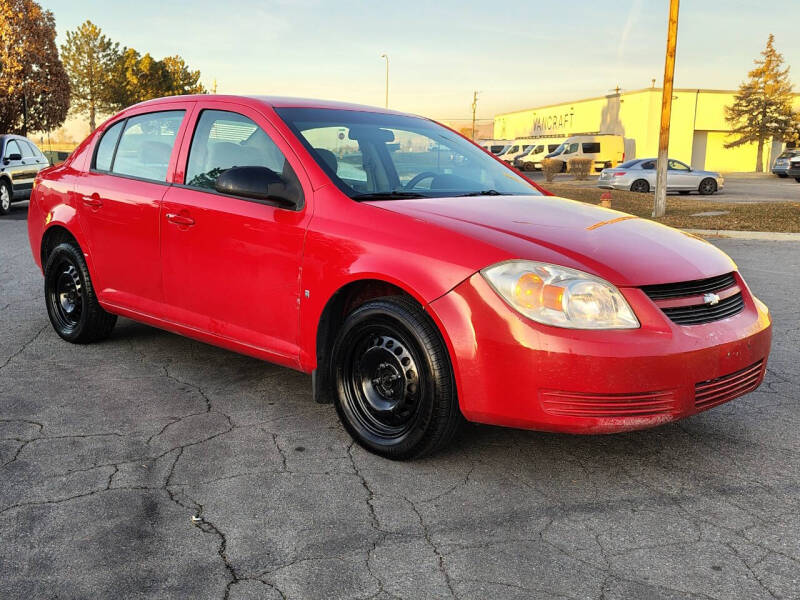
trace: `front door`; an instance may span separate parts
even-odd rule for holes
[[[696,178],[691,174],[691,170],[688,166],[681,162],[673,159],[669,159],[667,173],[667,186],[669,190],[687,190],[696,189],[698,185]]]
[[[12,184],[14,196],[22,196],[26,195],[30,192],[35,176],[38,171],[34,165],[27,164],[29,161],[23,156],[22,151],[21,141],[10,139],[6,144],[3,154],[3,169],[10,177]]]
[[[159,212],[161,201],[168,188],[167,175],[172,152],[185,114],[185,110],[167,110],[136,115],[116,122],[106,129],[98,143],[91,169],[78,179],[74,192],[82,227],[87,236],[94,268],[93,281],[101,299],[110,304],[149,314],[158,314],[163,297],[160,274],[159,237]]]
[[[299,210],[282,208],[267,201],[258,201],[221,194],[214,189],[216,178],[227,169],[236,166],[263,166],[276,172],[302,196],[303,192],[298,173],[305,177],[294,157],[296,170],[285,157],[292,152],[284,145],[284,151],[272,139],[283,141],[260,114],[240,106],[216,102],[198,113],[188,153],[184,184],[171,187],[165,196],[161,212],[161,246],[163,287],[170,320],[267,353],[277,362],[293,365],[298,361],[299,278],[305,229],[310,213],[303,204]]]

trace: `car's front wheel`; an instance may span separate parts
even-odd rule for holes
[[[702,180],[699,186],[698,190],[701,195],[709,195],[714,194],[717,190],[717,184],[715,180],[710,178],[707,178]]]
[[[351,435],[360,445],[377,454],[392,459],[406,459],[417,458],[440,449],[451,440],[462,418],[459,410],[452,369],[446,347],[435,325],[419,306],[408,297],[393,296],[372,300],[357,308],[347,316],[335,340],[331,354],[331,370],[336,388],[334,402],[340,420]]]
[[[67,341],[74,343],[90,343],[107,338],[113,329],[118,317],[105,311],[97,300],[82,251],[74,243],[64,242],[55,247],[50,254],[45,265],[45,298],[49,318],[57,334]]]
[[[644,179],[637,179],[631,184],[630,191],[640,193],[646,193],[650,191],[650,186],[648,181]]]
[[[0,215],[5,215],[9,213],[12,199],[12,189],[10,183],[4,179],[0,181]]]

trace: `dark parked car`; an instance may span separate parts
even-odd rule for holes
[[[48,166],[49,162],[40,149],[30,140],[21,136],[10,134],[0,135],[0,180],[0,215],[8,214],[12,202],[28,199],[32,189],[34,180],[39,171]]]

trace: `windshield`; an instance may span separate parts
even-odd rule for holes
[[[279,108],[275,110],[304,144],[319,165],[345,194],[355,199],[382,199],[476,195],[540,195],[539,191],[530,183],[462,137],[437,123],[419,117],[348,110],[305,108]]]
[[[795,156],[799,154],[800,152],[800,151],[796,150],[787,150],[780,154],[778,158],[790,158]]]

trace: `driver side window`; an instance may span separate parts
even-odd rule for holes
[[[221,173],[232,167],[259,166],[268,168],[288,181],[296,181],[296,176],[281,151],[263,130],[250,119],[237,113],[214,110],[204,110],[197,121],[191,147],[186,171],[185,180],[187,186],[213,190],[217,179]]]

